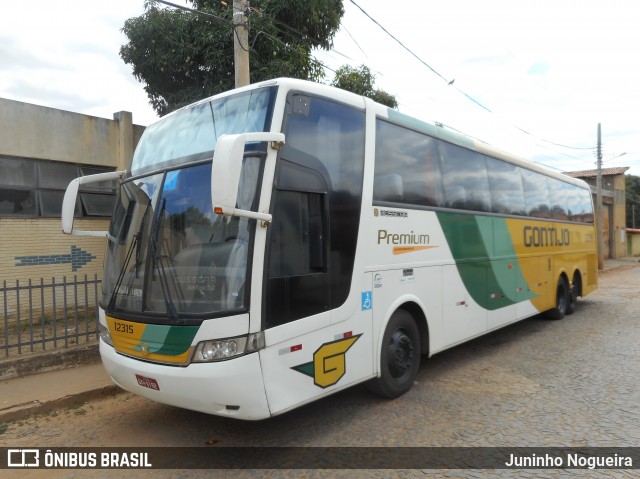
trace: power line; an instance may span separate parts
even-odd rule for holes
[[[154,0],[158,2],[174,8],[208,17],[231,25],[236,36],[238,35],[235,25],[233,25],[232,20],[228,19],[205,12],[176,4],[165,0]],[[273,22],[272,26],[282,34],[288,34],[276,26],[276,23],[285,27],[292,32],[299,34],[302,40],[305,37],[310,38],[319,44],[323,42],[302,32],[290,26],[285,23],[266,15],[260,10],[250,7],[250,11],[254,12]],[[263,30],[259,30],[256,34],[252,43],[246,47],[240,43],[240,47],[246,52],[254,51],[253,46],[256,40],[261,34],[280,44],[289,51],[304,55],[304,53],[289,46],[282,40],[268,33]],[[313,58],[309,58],[310,61],[335,73],[336,71],[317,59]]]
[[[265,35],[272,40],[280,43],[283,47],[291,52],[294,52],[306,56],[306,54],[289,46],[282,40],[262,30],[260,30],[256,35],[256,37],[261,34]],[[318,65],[331,71],[335,74],[337,70],[334,70],[322,62],[310,56],[309,61]]]
[[[231,19],[226,19],[207,12],[202,11],[194,9],[184,6],[172,3],[165,0],[153,0],[156,2],[173,7],[174,8],[208,17],[225,23],[226,24],[232,23]]]
[[[281,34],[287,35],[295,41],[299,41],[307,39],[311,39],[318,45],[322,45],[325,41],[301,31],[267,14],[262,10],[254,7],[250,7],[251,11],[272,22],[272,26]],[[333,51],[344,58],[350,59],[348,56],[341,52],[332,48]],[[332,71],[336,71],[323,64],[323,63],[317,60],[315,61]],[[278,25],[284,27],[288,32],[284,31],[283,29],[278,27]],[[284,44],[283,40],[274,37],[280,42]],[[296,37],[292,34],[299,35]],[[262,31],[260,32],[267,33]]]
[[[434,68],[421,58],[377,21],[359,5],[353,0],[349,1],[355,6],[368,18],[387,34],[391,38],[396,42],[405,50],[437,76],[461,94],[470,101],[479,107],[495,116],[516,129],[527,135],[555,146],[569,149],[582,150],[593,150],[596,146],[584,147],[575,147],[562,144],[541,138],[534,135],[530,132],[503,118],[488,107],[477,100],[470,95],[454,85],[455,79],[448,80]]]
[[[347,28],[343,25],[342,27],[354,43],[363,54],[368,58],[368,56],[364,50],[363,50],[359,44],[351,34]]]
[[[427,63],[419,57],[410,49],[406,46],[377,21],[372,17],[361,7],[353,0],[350,0],[360,11],[383,30],[386,34],[394,40],[404,49],[408,52],[429,69],[436,75],[446,82],[450,83],[447,79]]]

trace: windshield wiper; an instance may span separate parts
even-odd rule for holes
[[[166,207],[166,199],[163,199],[161,208],[153,228],[149,243],[149,247],[151,251],[152,263],[152,271],[155,271],[157,266],[157,269],[166,310],[169,317],[174,323],[178,323],[178,313],[170,293],[166,270],[163,261],[162,256],[159,251],[157,243],[158,243],[159,233],[164,216],[164,214]]]
[[[131,259],[135,246],[140,243],[141,232],[138,232],[133,238],[133,240],[127,252],[123,266],[120,272],[110,297],[107,307],[108,314],[114,310],[117,296],[123,280],[127,270],[127,267]]]

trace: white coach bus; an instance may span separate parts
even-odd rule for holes
[[[593,291],[597,284],[597,256],[591,196],[587,184],[493,150],[469,138],[417,120],[362,97],[321,84],[279,78],[221,94],[173,112],[147,128],[135,152],[130,170],[78,178],[69,185],[64,201],[62,223],[64,233],[105,235],[107,247],[99,323],[101,357],[114,382],[124,389],[159,402],[213,414],[255,420],[277,415],[366,380],[374,391],[386,397],[398,397],[412,387],[421,359],[506,325],[543,312],[557,320],[575,310],[577,298]],[[89,182],[117,182],[116,204],[108,232],[73,231],[73,216],[78,194]]]

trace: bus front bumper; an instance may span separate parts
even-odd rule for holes
[[[100,352],[103,364],[113,381],[123,389],[158,402],[183,408],[211,414],[250,420],[264,419],[271,416],[266,397],[261,371],[259,355],[255,353],[225,361],[208,363],[193,363],[186,367],[180,367],[149,363],[121,355],[114,348],[100,340]]]

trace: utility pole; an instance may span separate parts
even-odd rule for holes
[[[597,163],[596,186],[596,218],[597,236],[598,258],[598,270],[604,270],[604,252],[603,229],[602,195],[602,156],[601,133],[601,124],[598,122],[597,133]]]
[[[249,57],[249,51],[248,32],[249,28],[248,24],[249,0],[234,0],[233,5],[234,53],[235,79],[235,86],[236,88],[250,84]]]

